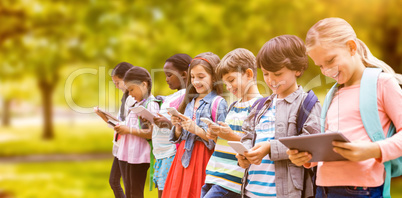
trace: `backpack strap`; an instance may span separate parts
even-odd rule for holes
[[[267,97],[261,98],[259,99],[255,102],[254,103],[251,108],[252,109],[256,108],[254,107],[257,106],[256,112],[254,116],[254,124],[256,120],[256,118],[259,112],[262,108],[267,100],[268,100],[269,96]]]
[[[217,96],[213,99],[211,112],[212,118],[212,119],[215,123],[217,121],[218,115],[217,116],[218,112],[219,104],[223,99],[221,96]]]
[[[361,81],[359,97],[359,105],[360,115],[365,129],[368,135],[373,142],[384,140],[385,138],[378,111],[377,96],[377,88],[378,76],[383,70],[379,68],[366,68],[363,73]],[[388,162],[384,162],[384,166],[386,174],[383,190],[383,197],[390,197],[391,171],[391,161],[386,161]],[[389,130],[387,136],[392,136],[392,129],[394,129],[392,122]]]
[[[306,97],[303,102],[298,113],[297,118],[296,127],[297,125],[297,130],[298,134],[302,133],[303,126],[311,112],[312,109],[315,105],[318,100],[317,96],[315,94],[312,90],[309,90]],[[305,197],[305,194],[309,193],[309,191],[307,191],[307,181],[309,180],[311,181],[313,186],[312,192],[315,196],[316,185],[315,184],[315,179],[316,171],[317,171],[316,167],[315,167],[308,169],[304,168],[304,175],[303,184],[302,197]]]
[[[234,106],[238,101],[233,102],[229,107],[228,110],[228,113]]]
[[[312,90],[307,91],[307,95],[303,103],[300,108],[297,118],[297,123],[296,121],[297,128],[297,132],[300,134],[302,131],[303,126],[307,119],[312,109],[315,105],[318,100],[317,96],[315,94]]]
[[[335,83],[331,88],[327,94],[324,101],[322,108],[320,122],[321,129],[321,133],[325,133],[325,123],[327,112],[333,98],[335,93],[337,92],[338,88],[338,83]]]
[[[377,98],[377,81],[378,77],[382,70],[378,68],[366,68],[363,73],[361,81],[360,91],[359,96],[360,96],[359,101],[359,108],[362,121],[365,129],[370,138],[373,142],[385,139],[382,126],[380,122],[380,119],[378,111]]]

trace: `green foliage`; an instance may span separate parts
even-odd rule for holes
[[[293,34],[304,38],[307,31],[314,23],[323,18],[335,16],[344,18],[352,24],[358,35],[378,57],[382,58],[397,70],[401,72],[402,38],[402,26],[398,23],[402,20],[401,1],[396,0],[384,1],[377,0],[337,1],[291,1],[255,0],[246,2],[240,1],[90,1],[8,1],[0,3],[5,12],[0,13],[0,18],[7,23],[0,28],[0,52],[1,64],[0,80],[14,82],[15,79],[9,76],[30,77],[35,76],[36,80],[58,84],[57,104],[64,105],[63,85],[69,74],[62,71],[75,72],[61,68],[91,68],[98,69],[101,65],[111,69],[122,60],[149,69],[160,69],[167,58],[176,53],[187,53],[193,56],[206,51],[211,51],[222,57],[228,52],[239,47],[247,48],[256,54],[262,45],[271,38],[283,34]],[[93,97],[76,95],[75,99],[86,106],[97,100],[96,92],[101,85],[96,81],[91,80],[87,83],[80,82],[74,85],[73,90],[96,90]],[[154,81],[154,95],[172,93],[164,81]],[[320,74],[318,69],[312,69],[308,76],[315,76]],[[390,49],[387,38],[391,36],[394,43]],[[155,79],[161,79],[165,76],[160,72],[156,74]],[[302,80],[300,84],[307,84],[309,80]]]

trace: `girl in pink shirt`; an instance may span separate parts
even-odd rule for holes
[[[118,125],[114,127],[115,131],[121,135],[120,144],[117,154],[120,170],[125,188],[125,193],[127,198],[138,197],[142,197],[146,179],[147,171],[150,165],[150,146],[147,140],[152,138],[152,124],[142,119],[132,112],[130,112],[126,119],[126,125]],[[135,100],[133,107],[143,106],[156,115],[159,110],[159,104],[155,100],[151,93],[152,83],[150,74],[146,69],[135,66],[133,68],[127,71],[123,79],[126,88],[129,93]]]
[[[334,96],[327,113],[325,128],[326,132],[338,131],[342,133],[352,142],[348,143],[333,142],[334,151],[351,161],[318,162],[317,178],[317,197],[382,197],[385,172],[383,162],[398,158],[402,155],[402,133],[398,133],[402,130],[402,93],[397,81],[402,82],[401,76],[396,74],[388,65],[374,57],[364,43],[358,39],[352,27],[345,20],[338,18],[326,18],[316,23],[307,33],[306,41],[307,53],[320,68],[323,74],[336,80],[340,86]],[[397,133],[393,136],[382,141],[372,142],[365,129],[360,115],[359,104],[359,94],[361,78],[366,67],[379,67],[385,72],[380,74],[377,84],[377,99],[380,121],[386,138],[391,121],[395,125]],[[288,150],[290,161],[299,166],[311,167],[317,165],[317,163],[308,163],[312,156],[308,153],[295,150]]]

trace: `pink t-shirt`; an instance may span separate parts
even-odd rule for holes
[[[125,134],[126,135],[121,135],[120,144],[117,154],[117,157],[119,160],[128,162],[129,164],[133,164],[150,163],[150,155],[151,149],[149,144],[147,140],[143,138],[139,137],[135,135]],[[126,125],[134,129],[139,129],[138,117],[135,113],[130,112],[126,119]],[[159,105],[154,102],[148,102],[147,109],[155,114],[159,112]],[[133,107],[140,106],[141,103],[137,102]],[[152,97],[154,96],[149,96]]]
[[[397,158],[402,155],[402,133],[397,133],[393,137],[378,142],[382,153],[382,159],[370,159],[358,162],[345,161],[333,162],[318,162],[317,185],[322,186],[352,186],[375,187],[384,184],[384,167],[382,162]],[[360,85],[353,85],[353,86],[341,88],[335,95],[331,104],[328,110],[326,124],[326,131],[337,131],[342,132],[351,142],[366,141],[371,141],[365,130],[360,116],[359,105],[359,95]],[[402,92],[396,80],[388,74],[380,74],[377,87],[377,91],[379,114],[385,137],[392,120],[398,132],[402,131]]]

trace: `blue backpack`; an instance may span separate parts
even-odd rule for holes
[[[378,76],[383,71],[379,68],[366,68],[363,73],[361,81],[359,99],[359,106],[361,118],[365,129],[368,134],[370,138],[373,142],[383,140],[392,136],[396,133],[395,127],[392,122],[390,126],[386,138],[384,135],[382,126],[380,120],[377,103],[377,86]],[[383,197],[390,197],[390,189],[391,177],[397,177],[402,175],[402,157],[385,162],[384,163],[386,174],[385,183],[384,181]],[[325,131],[325,120],[328,109],[333,97],[336,92],[339,84],[335,83],[326,96],[322,110],[321,117],[321,132],[324,133]]]

